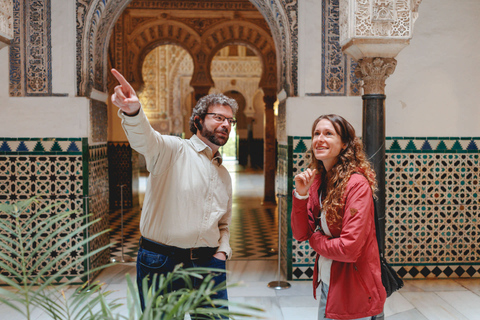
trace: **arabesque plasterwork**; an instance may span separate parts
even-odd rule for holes
[[[190,82],[193,72],[193,61],[187,51],[178,46],[170,45],[164,45],[156,48],[147,55],[142,70],[145,83],[139,95],[143,107],[150,122],[155,129],[162,133],[180,135],[184,130],[185,115],[190,113],[187,96],[193,91]],[[211,72],[215,85],[209,93],[223,93],[229,91],[239,91],[246,99],[245,116],[253,117],[255,113],[253,103],[255,94],[259,89],[262,68],[260,60],[255,56],[245,57],[227,57],[216,56],[212,62]]]
[[[267,63],[271,63],[272,59],[275,67],[275,75],[276,89],[280,86],[289,88],[289,94],[296,92],[297,79],[297,21],[297,1],[279,0],[266,1],[255,0],[221,1],[217,0],[203,1],[154,1],[106,0],[102,1],[98,0],[77,0],[77,82],[79,95],[88,95],[91,88],[101,91],[106,91],[106,80],[102,78],[108,74],[105,69],[108,44],[108,40],[113,29],[113,25],[124,10],[131,2],[138,6],[146,6],[149,10],[157,8],[164,10],[174,9],[179,10],[226,10],[242,10],[252,7],[252,3],[262,14],[262,23],[268,25],[271,30],[274,41],[273,45],[277,50],[267,54],[266,59]],[[208,24],[204,25],[202,21],[193,21],[189,23],[194,23],[200,28],[207,28]],[[207,75],[200,72],[196,80],[203,81]],[[278,65],[283,69],[276,71],[277,59],[282,62]],[[169,19],[168,14],[158,18]],[[144,35],[137,37],[137,40],[142,40]],[[115,43],[118,43],[117,35],[115,35]],[[200,54],[199,59],[207,59]],[[139,20],[135,23],[145,23]],[[124,61],[118,62],[125,65]],[[122,58],[128,58],[128,54]],[[269,81],[274,80],[268,77]]]
[[[13,23],[14,33],[10,48],[10,96],[47,96],[52,94],[52,64],[51,31],[51,4],[50,0],[13,0]]]
[[[340,43],[344,51],[357,60],[366,57],[376,57],[374,56],[394,58],[402,49],[408,45],[413,33],[414,24],[418,16],[418,10],[421,0],[340,0]]]
[[[414,1],[410,0],[344,0],[340,2],[341,20],[341,36],[342,40],[358,37],[392,37],[411,38],[413,33],[413,28],[417,15],[417,11],[421,0]]]

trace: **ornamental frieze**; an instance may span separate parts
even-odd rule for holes
[[[128,8],[137,9],[141,8],[160,9],[168,9],[197,10],[214,10],[223,11],[228,10],[257,11],[254,5],[247,1],[228,1],[220,0],[198,1],[180,1],[176,0],[172,1],[138,1],[132,1]]]
[[[14,32],[10,50],[10,96],[43,96],[52,94],[51,35],[51,4],[50,0],[13,0],[13,24]]]

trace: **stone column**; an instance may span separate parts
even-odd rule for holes
[[[379,248],[381,253],[384,254],[385,244],[385,142],[385,101],[386,97],[384,93],[385,83],[386,78],[394,72],[396,65],[396,60],[392,58],[365,58],[358,61],[357,69],[355,71],[356,76],[363,80],[363,87],[364,93],[362,97],[363,101],[363,116],[362,137],[365,151],[375,170],[378,184],[377,200],[376,203],[380,229],[379,231],[382,241]]]
[[[192,108],[195,106],[198,101],[198,100],[204,96],[208,95],[209,92],[211,87],[210,85],[204,85],[200,86],[194,86],[194,96],[195,100],[192,106]]]
[[[271,204],[276,205],[275,190],[276,155],[276,140],[275,125],[274,104],[277,99],[276,94],[269,94],[265,92],[264,100],[265,104],[264,127],[264,192],[263,205]]]
[[[400,51],[408,45],[413,34],[414,23],[418,16],[418,8],[422,0],[400,0],[392,1],[374,0],[370,1],[356,0],[340,0],[340,42],[343,52],[359,62],[354,74],[363,81],[363,141],[366,153],[372,163],[377,176],[378,190],[376,203],[380,229],[378,231],[381,237],[380,252],[385,254],[385,101],[386,97],[384,93],[386,79],[394,72],[396,65],[395,58]],[[382,312],[376,319],[383,320],[384,316]]]

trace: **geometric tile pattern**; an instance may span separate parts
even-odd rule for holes
[[[230,230],[230,243],[233,253],[232,260],[254,259],[277,259],[278,241],[278,221],[276,218],[275,207],[247,207],[243,203],[240,208],[234,208]]]
[[[141,235],[139,230],[141,211],[140,207],[134,207],[136,208],[124,209],[123,216],[123,254],[135,258],[137,256],[139,240]],[[117,209],[109,214],[110,227],[110,242],[112,243],[111,252],[111,257],[116,259],[116,261],[121,261],[122,253],[122,215],[121,210]]]
[[[47,205],[60,202],[60,205],[49,212],[49,216],[68,210],[77,211],[76,216],[85,214],[84,210],[88,204],[88,211],[94,215],[91,219],[103,218],[89,229],[89,234],[95,234],[108,228],[108,174],[107,144],[88,147],[87,138],[0,138],[0,202],[5,203],[27,199],[33,196],[43,196],[39,201],[39,205],[32,206],[32,212],[36,212]],[[82,265],[70,270],[66,273],[67,277],[74,276],[89,267],[94,268],[108,262],[110,252],[106,250],[92,257],[90,265]],[[109,243],[108,234],[99,237],[90,243],[89,247],[82,248],[72,253],[59,263],[59,266],[67,262],[73,261],[87,250],[91,251]],[[81,241],[83,237],[76,237],[72,242]]]
[[[413,138],[391,137],[386,137],[386,152],[395,153],[436,153],[434,154],[443,153],[478,153],[480,148],[480,138],[476,137],[467,137],[453,138],[443,137]]]
[[[386,252],[390,262],[397,265],[450,263],[475,264],[480,263],[480,214],[478,200],[480,194],[479,183],[479,155],[478,150],[476,154],[472,153],[423,154],[391,153],[387,154],[386,185],[386,231],[389,236],[386,240]]]
[[[413,278],[480,277],[480,208],[477,201],[480,196],[480,170],[479,155],[480,137],[386,137],[386,258],[403,278]],[[300,243],[292,238],[292,277],[296,279],[308,279],[314,260],[314,252],[305,241]],[[305,169],[309,162],[306,152],[310,146],[310,137],[291,137],[293,176]]]
[[[414,279],[437,278],[480,278],[480,265],[447,264],[449,265],[429,265],[421,266],[423,265],[397,266],[393,267],[402,278],[407,279]]]
[[[89,156],[88,159],[88,197],[89,203],[88,207],[91,214],[90,221],[100,219],[100,221],[89,227],[89,235],[97,234],[109,228],[109,208],[108,201],[109,197],[108,170],[107,143],[88,147]],[[90,258],[90,266],[92,269],[108,263],[110,256],[110,250],[106,249],[97,253]],[[89,243],[89,248],[90,252],[98,249],[110,243],[109,234],[105,232],[103,235],[96,237],[93,241]]]
[[[42,139],[0,139],[0,203],[11,203],[15,201],[27,199],[35,195],[43,197],[39,199],[39,205],[32,205],[32,214],[53,203],[61,202],[61,204],[48,212],[48,217],[67,210],[75,210],[81,214],[83,207],[82,199],[83,193],[83,163],[81,153],[76,150],[72,152],[66,151],[73,142],[74,149],[78,147],[76,142],[81,142],[81,139],[72,140]],[[83,254],[83,248],[67,256],[64,261],[70,262],[74,261],[75,257]],[[67,271],[66,276],[74,276],[83,270],[83,265]],[[80,238],[73,238],[72,243],[83,240]],[[0,215],[1,219],[7,218]],[[57,267],[61,266],[61,261]],[[46,244],[45,248],[50,247]],[[61,253],[60,249],[57,254]]]
[[[4,138],[0,138],[0,155],[74,155],[82,155],[82,139],[78,138]]]

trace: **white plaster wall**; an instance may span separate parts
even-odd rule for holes
[[[387,136],[476,136],[480,136],[480,35],[480,0],[423,0],[419,8],[419,17],[415,24],[413,37],[409,45],[397,57],[397,67],[395,72],[387,81],[386,93],[387,97]]]
[[[69,94],[65,97],[23,97],[17,98],[9,97],[9,49],[4,47],[0,52],[0,137],[88,137],[89,115],[89,100],[82,97],[75,97],[76,66],[75,61],[75,1],[52,0],[52,90],[56,94]]]
[[[316,118],[323,114],[336,114],[340,115],[350,122],[355,129],[357,136],[362,136],[362,102],[360,97],[309,97],[300,97],[296,98],[287,98],[286,105],[286,132],[288,136],[311,136],[312,125]]]
[[[321,92],[321,78],[322,58],[321,54],[322,50],[322,1],[316,0],[298,0],[298,51],[299,55],[298,66],[298,92],[299,96],[305,96],[305,93],[316,93]]]
[[[430,136],[445,137],[480,136],[480,35],[480,0],[422,0],[419,9],[419,17],[415,23],[413,37],[410,44],[396,57],[398,64],[395,72],[386,80],[386,136]],[[306,126],[305,122],[312,122],[320,114],[331,110],[343,116],[355,126],[357,134],[361,135],[362,97],[305,97],[305,93],[320,91],[321,85],[321,48],[320,37],[321,33],[320,16],[321,2],[313,0],[301,0],[299,4],[299,98],[287,98],[287,135],[310,135],[311,125]]]

